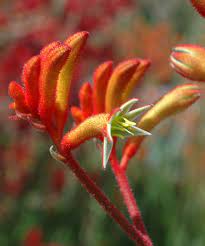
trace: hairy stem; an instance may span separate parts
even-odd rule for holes
[[[72,171],[89,194],[91,194],[103,209],[121,228],[128,236],[131,239],[139,246],[152,246],[152,244],[148,244],[148,238],[144,235],[131,224],[130,223],[126,218],[110,201],[103,192],[95,183],[89,176],[87,173],[79,164],[73,157],[71,153],[69,154],[68,154],[65,162],[64,162],[71,170]]]
[[[127,178],[126,174],[126,170],[124,169],[120,166],[116,157],[116,153],[114,148],[110,158],[112,169],[116,179],[122,195],[123,197],[124,202],[128,210],[129,215],[133,222],[133,223],[137,230],[138,230],[144,235],[148,238],[148,244],[144,244],[145,246],[149,245],[153,245],[152,244],[151,240],[148,235],[139,209],[132,191]]]

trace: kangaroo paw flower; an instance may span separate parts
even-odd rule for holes
[[[141,79],[144,75],[148,68],[150,67],[151,61],[146,59],[138,59],[139,63],[138,67],[137,67],[135,72],[130,80],[131,81],[128,81],[126,86],[123,92],[122,93],[122,101],[123,103],[127,101],[130,97],[132,93],[137,86],[141,80]]]
[[[83,121],[84,119],[84,117],[82,111],[79,107],[73,106],[72,106],[70,110],[71,110],[71,114],[76,124],[77,125]]]
[[[150,135],[150,133],[139,128],[134,121],[139,114],[144,111],[148,109],[150,105],[143,107],[131,110],[132,106],[139,100],[133,99],[124,104],[118,109],[116,109],[113,113],[109,114],[104,113],[95,115],[88,118],[64,136],[61,145],[62,154],[66,156],[66,153],[77,147],[81,144],[90,139],[94,138],[98,138],[103,140],[103,167],[105,168],[109,159],[110,154],[112,150],[113,144],[113,137],[118,137],[122,138],[139,135]]]
[[[149,132],[162,121],[167,118],[186,109],[200,98],[200,91],[198,86],[194,84],[186,84],[181,86],[178,86],[170,92],[166,94],[150,109],[144,114],[137,125],[137,127],[144,129]],[[126,156],[126,159],[130,159],[136,152],[139,147],[145,136],[138,136],[129,139],[123,151],[123,156]]]
[[[40,56],[35,56],[31,58],[24,66],[22,74],[22,80],[25,86],[25,96],[26,102],[29,108],[31,113],[36,117],[38,117],[38,112],[39,92],[39,85],[38,80],[39,82],[40,68]]]
[[[63,66],[66,62],[68,58],[70,52],[70,48],[66,45],[60,44],[59,45],[55,45],[51,48],[49,44],[49,46],[44,48],[41,53],[41,69],[39,83],[40,100],[39,105],[39,114],[42,120],[45,124],[45,125],[49,126],[51,121],[52,115],[54,108],[56,89],[58,77],[61,70]]]
[[[170,63],[172,67],[176,72],[185,77],[191,80],[200,81],[205,81],[205,48],[202,47],[197,45],[181,45],[174,47],[170,57]]]
[[[79,92],[80,105],[81,107],[84,119],[85,119],[92,115],[93,111],[93,103],[92,105],[93,93],[92,88],[89,82],[87,82],[83,84]]]
[[[140,62],[136,59],[132,59],[127,61],[126,61],[119,64],[114,70],[109,80],[106,92],[105,105],[105,110],[108,114],[109,113],[116,108],[119,107],[122,103],[121,95],[124,90],[125,89],[128,82],[132,77],[136,70]]]
[[[105,112],[105,97],[107,89],[108,82],[110,78],[113,68],[113,62],[111,61],[107,61],[102,64],[95,70],[93,78],[94,84],[93,94],[94,108],[94,112],[95,114]]]
[[[67,119],[68,111],[68,105],[71,86],[71,81],[72,83],[73,76],[78,58],[85,44],[88,37],[88,32],[80,32],[73,35],[66,40],[65,43],[67,45],[71,48],[71,52],[70,53],[69,58],[63,67],[59,75],[56,91],[55,113],[55,117],[57,120],[57,126],[59,133],[59,135],[62,135],[64,126]]]
[[[26,103],[25,94],[24,88],[19,85],[19,84],[14,81],[11,81],[9,85],[9,89],[8,89],[10,97],[14,100],[14,103],[12,105],[12,109],[13,109],[20,114],[27,114],[29,113],[29,109]]]
[[[127,102],[123,104],[120,108],[115,111],[110,118],[108,123],[106,127],[106,135],[104,136],[103,147],[103,167],[106,168],[107,163],[109,159],[112,149],[113,145],[113,137],[118,137],[123,139],[123,138],[136,136],[143,135],[147,135],[145,136],[151,135],[150,133],[136,126],[137,125],[134,121],[139,115],[141,113],[145,111],[152,106],[150,105],[149,105],[135,109],[131,110],[131,109],[138,101],[138,99],[132,99]]]

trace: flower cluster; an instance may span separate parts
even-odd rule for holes
[[[88,36],[88,32],[81,32],[75,34],[69,38],[64,43],[56,42],[51,43],[42,49],[39,55],[32,57],[24,66],[22,74],[23,87],[14,81],[11,82],[9,86],[9,93],[14,101],[10,106],[19,118],[27,119],[35,127],[48,132],[57,146],[62,136],[67,117],[68,111],[69,93],[73,74],[76,62],[81,50],[83,47]]]
[[[129,111],[137,101],[136,99],[126,102],[130,94],[138,81],[148,67],[150,62],[146,60],[134,59],[128,60],[119,64],[113,71],[112,66],[112,62],[108,61],[99,66],[94,74],[94,90],[88,82],[83,85],[79,93],[81,108],[72,107],[71,111],[77,124],[81,123],[62,138],[63,133],[68,113],[68,104],[72,78],[77,58],[89,34],[85,32],[81,32],[75,34],[67,39],[64,43],[58,42],[53,42],[42,49],[39,55],[32,57],[24,66],[22,77],[24,88],[14,81],[9,84],[9,93],[14,101],[10,106],[19,118],[26,119],[35,127],[48,132],[57,147],[64,155],[85,141],[94,137],[100,138],[104,138],[103,161],[105,167],[112,149],[113,141],[113,137],[121,137],[139,135],[149,135],[149,133],[136,127],[136,123],[132,122],[138,114],[146,110],[149,106],[143,107]]]
[[[131,95],[150,65],[150,61],[146,59],[135,58],[124,61],[113,67],[113,61],[106,61],[97,68],[93,75],[93,87],[91,82],[84,82],[79,91],[80,107],[74,106],[69,110],[69,102],[74,72],[78,58],[84,46],[89,33],[84,31],[74,34],[63,42],[56,41],[49,44],[42,49],[39,54],[31,58],[24,66],[22,76],[23,86],[12,80],[9,85],[9,94],[13,100],[9,107],[17,114],[12,118],[27,120],[35,127],[48,133],[55,145],[56,151],[52,145],[49,152],[56,159],[69,164],[70,168],[84,186],[95,198],[109,215],[124,229],[131,239],[143,246],[153,246],[147,233],[138,208],[127,179],[125,172],[129,161],[134,155],[145,137],[151,135],[150,131],[163,120],[170,116],[183,111],[199,99],[200,95],[199,87],[194,84],[185,84],[177,87],[163,96],[157,103],[136,108],[134,106],[139,100],[135,98],[130,99]],[[71,152],[89,139],[98,139],[103,142],[102,155],[102,161],[104,169],[109,160],[133,223],[132,226],[106,197],[99,188],[73,158]],[[191,61],[186,57],[187,51],[183,52],[184,55],[179,55],[182,49],[176,48],[171,60],[174,66],[178,65],[181,74],[196,74],[196,69],[189,69],[190,65],[182,66],[180,60]],[[120,165],[116,156],[116,144],[119,138],[129,137],[125,145]],[[75,127],[64,133],[69,111],[72,115],[75,122]],[[203,66],[197,66],[198,60],[194,58],[198,73],[203,77]],[[54,186],[61,189],[62,185],[55,182]],[[141,113],[145,114],[140,118]]]
[[[93,137],[104,138],[103,151],[103,166],[105,167],[110,155],[113,144],[113,137],[121,137],[139,135],[150,135],[149,133],[136,127],[136,123],[132,122],[138,115],[149,108],[149,105],[135,109],[130,111],[132,107],[138,100],[136,99],[128,100],[132,91],[151,63],[147,60],[137,59],[133,59],[122,62],[113,69],[113,63],[110,61],[105,62],[98,67],[94,73],[93,77],[94,85],[92,90],[91,84],[87,82],[83,84],[79,92],[80,107],[72,107],[71,110],[73,117],[77,125],[74,129],[65,135],[62,141],[62,149],[65,154],[86,140],[93,138]]]
[[[199,95],[199,90],[197,86],[190,84],[178,87],[164,97],[151,109],[149,105],[135,109],[132,109],[138,100],[134,99],[129,100],[131,94],[141,78],[150,66],[150,60],[136,58],[122,62],[113,69],[113,62],[109,61],[105,62],[98,67],[93,75],[93,89],[90,82],[84,83],[79,92],[80,107],[72,106],[71,113],[76,124],[75,128],[70,130],[63,136],[69,108],[68,105],[72,79],[77,59],[83,47],[88,36],[88,32],[81,32],[75,34],[67,39],[64,43],[58,42],[51,43],[42,49],[39,55],[32,57],[24,66],[22,75],[23,87],[14,81],[9,84],[9,93],[14,101],[10,106],[19,118],[26,119],[35,127],[48,132],[56,146],[63,156],[67,156],[69,152],[87,140],[97,138],[103,141],[103,166],[106,167],[113,146],[116,142],[117,138],[132,137],[126,144],[124,151],[127,162],[135,153],[138,145],[136,139],[141,139],[140,142],[145,137],[133,137],[137,135],[150,135],[149,131],[163,119],[173,114],[186,108],[198,99]],[[183,65],[178,59],[186,59],[187,52],[183,46],[174,49],[171,60],[173,64]],[[144,112],[145,110],[149,110],[137,125],[134,121],[139,114]],[[195,62],[198,70],[203,71],[203,65],[197,67],[197,62]],[[188,72],[189,65],[186,65],[186,68]],[[204,52],[199,52],[202,57]],[[188,56],[187,61],[191,61]],[[181,69],[180,73],[185,70]]]

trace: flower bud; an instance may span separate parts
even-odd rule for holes
[[[194,7],[198,12],[201,16],[205,17],[205,1],[203,0],[191,0],[192,4]]]
[[[94,112],[95,114],[105,112],[105,98],[108,82],[112,73],[113,67],[113,62],[111,61],[107,61],[100,65],[99,66],[95,71],[93,76],[94,86],[93,90]]]
[[[22,81],[24,82],[25,88],[25,98],[28,106],[32,114],[33,115],[37,117],[38,116],[38,112],[39,92],[39,85],[38,80],[39,82],[40,66],[40,56],[33,56],[33,57],[29,59],[29,60],[24,66],[22,74]]]
[[[200,96],[199,87],[193,84],[184,84],[186,85],[179,86],[174,89],[170,92],[166,94],[149,110],[144,115],[139,122],[137,126],[138,127],[150,132],[155,126],[168,117],[173,115],[186,109],[191,105],[197,100],[198,100]],[[127,143],[123,151],[123,157],[122,166],[127,166],[128,159],[129,161],[137,151],[141,144],[145,136],[135,136],[137,137],[130,138]]]
[[[67,119],[69,98],[70,94],[71,84],[76,66],[78,58],[85,44],[88,37],[88,32],[83,31],[85,32],[80,32],[76,33],[68,38],[64,43],[70,47],[71,51],[69,55],[69,58],[65,64],[60,72],[57,85],[56,92],[55,113],[55,117],[57,121],[57,127],[60,135],[62,135],[64,126]]]
[[[41,118],[41,120],[46,124],[44,125],[49,125],[51,124],[52,114],[54,107],[55,99],[56,87],[59,74],[61,69],[68,59],[68,57],[70,53],[70,49],[67,45],[61,44],[58,45],[56,45],[51,50],[50,45],[49,45],[42,50],[40,54],[41,60],[41,68],[39,80],[39,90],[40,94],[39,107],[39,114]]]
[[[99,137],[103,135],[103,131],[107,124],[109,119],[109,114],[97,114],[88,118],[78,125],[72,130],[67,133],[63,138],[61,144],[62,153],[65,157],[68,152],[77,147],[81,144],[90,139]]]
[[[9,90],[8,88],[9,96],[14,100],[14,104],[12,106],[13,110],[14,109],[20,113],[26,114],[29,113],[29,110],[26,103],[25,96],[25,92],[22,86],[21,86],[17,83],[15,81],[11,81],[9,85]]]
[[[109,80],[106,92],[105,103],[105,108],[106,112],[110,113],[112,110],[118,107],[122,104],[122,93],[126,87],[127,83],[131,79],[139,64],[139,61],[136,59],[131,59],[120,63],[114,70]]]
[[[85,82],[81,87],[79,92],[80,106],[81,107],[84,119],[85,119],[92,115],[93,111],[93,103],[92,105],[93,93],[92,88],[89,82]]]
[[[205,81],[205,48],[202,47],[197,45],[181,45],[176,47],[175,47],[172,52],[170,58],[170,63],[174,70],[183,76],[191,80],[200,81]]]
[[[151,60],[139,59],[139,63],[138,67],[137,67],[135,72],[130,80],[127,84],[124,91],[122,93],[122,101],[123,103],[127,101],[130,97],[134,90],[141,80],[141,78],[142,78],[149,67],[151,63]]]
[[[70,110],[71,112],[71,114],[74,120],[77,125],[82,122],[84,118],[83,115],[82,111],[79,107],[73,106],[72,106]]]
[[[184,110],[194,103],[195,101],[199,99],[200,95],[199,87],[197,85],[193,84],[183,84],[185,85],[178,86],[174,89],[168,93],[163,96],[142,118],[139,122],[138,126],[143,128],[144,129],[149,131],[153,129],[156,125],[166,118]]]

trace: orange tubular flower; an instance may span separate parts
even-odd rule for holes
[[[25,85],[25,89],[26,93],[25,94],[26,98],[26,102],[30,110],[35,117],[37,117],[38,113],[38,109],[39,93],[39,84],[36,82],[39,80],[40,68],[40,56],[33,56],[24,66],[22,76],[22,80]]]
[[[94,78],[94,86],[93,91],[90,83],[84,83],[79,92],[80,107],[71,107],[71,113],[77,126],[66,134],[61,142],[61,150],[63,155],[66,156],[72,149],[76,148],[87,140],[94,138],[98,138],[103,141],[103,166],[105,167],[108,161],[114,141],[113,137],[118,137],[123,138],[128,136],[141,135],[149,135],[149,133],[135,126],[136,122],[132,122],[136,117],[139,114],[150,107],[150,105],[130,111],[133,105],[139,100],[133,99],[122,104],[123,99],[123,95],[127,97],[145,71],[151,62],[147,60],[132,59],[121,63],[112,71],[113,63],[110,61],[104,63],[99,66],[94,73],[93,80]],[[51,149],[52,155],[54,151]],[[138,70],[139,63],[140,65]]]
[[[80,105],[82,110],[83,116],[85,119],[92,115],[93,113],[93,108],[92,101],[93,93],[92,88],[89,82],[87,82],[83,84],[79,92]]]
[[[80,32],[75,34],[68,38],[65,42],[65,44],[72,48],[69,57],[69,58],[60,73],[56,91],[55,113],[55,116],[57,121],[57,125],[58,135],[62,136],[65,123],[67,119],[68,111],[68,105],[71,86],[71,84],[76,65],[77,61],[78,58],[83,48],[88,37],[88,32]]]
[[[27,104],[26,105],[25,93],[24,89],[17,83],[15,81],[11,81],[9,85],[9,93],[10,97],[14,100],[14,105],[13,103],[11,108],[12,108],[16,111],[18,115],[22,114],[23,115],[28,114],[29,110]]]
[[[88,37],[88,32],[79,32],[68,38],[64,43],[54,42],[42,49],[39,55],[33,57],[25,64],[22,75],[23,87],[14,81],[10,82],[9,89],[9,94],[13,100],[9,107],[16,112],[16,117],[27,120],[38,128],[47,131],[56,146],[57,152],[52,145],[49,150],[53,158],[69,166],[72,171],[81,183],[103,208],[123,229],[137,244],[144,246],[153,246],[145,228],[138,207],[131,190],[125,172],[129,160],[135,153],[145,137],[151,135],[149,132],[164,119],[189,107],[200,97],[199,87],[193,84],[188,84],[177,87],[163,97],[152,107],[148,105],[136,108],[137,98],[129,99],[130,95],[150,65],[150,60],[132,59],[120,63],[113,69],[113,61],[108,61],[100,65],[93,74],[94,86],[87,82],[83,84],[79,92],[80,107],[71,107],[71,113],[77,125],[64,135],[64,129],[67,119],[70,90],[77,60]],[[105,169],[109,159],[123,198],[133,224],[129,223],[95,183],[73,157],[71,151],[88,140],[96,138],[103,142],[102,153],[102,164]],[[205,81],[205,49],[199,46],[187,45],[181,45],[174,49],[171,56],[171,64],[175,70],[184,76],[194,80]],[[120,166],[117,159],[115,145],[118,139],[130,137],[124,149],[122,161]],[[137,116],[147,111],[137,123],[136,122]]]
[[[40,98],[39,107],[39,113],[42,120],[47,127],[49,127],[51,120],[54,107],[56,90],[57,82],[60,71],[68,58],[70,52],[70,48],[66,45],[57,45],[52,48],[50,48],[50,46],[44,48],[41,53],[41,69],[39,83]]]
[[[109,80],[106,92],[105,103],[105,111],[109,113],[114,109],[122,104],[122,93],[125,89],[127,85],[129,80],[131,79],[137,68],[140,62],[136,59],[132,59],[121,63],[115,68]]]
[[[71,114],[74,120],[77,125],[83,121],[84,117],[82,111],[79,107],[73,106],[71,108]]]
[[[67,39],[64,44],[60,42],[53,42],[41,50],[40,55],[34,56],[25,64],[22,75],[22,80],[24,84],[25,88],[20,86],[15,82],[11,82],[9,86],[9,94],[15,102],[11,104],[10,108],[16,111],[17,116],[28,120],[36,127],[48,131],[48,132],[57,146],[62,136],[62,135],[68,111],[68,106],[70,86],[77,58],[84,45],[88,35],[88,32],[79,32]]]
[[[203,0],[191,0],[191,2],[194,7],[198,12],[201,16],[205,17],[205,1]]]
[[[94,85],[94,95],[93,93],[94,100],[93,98],[94,104],[94,112],[95,114],[105,112],[105,97],[107,89],[108,82],[110,78],[113,68],[113,62],[111,61],[107,61],[99,66],[96,70],[93,77]]]
[[[130,136],[141,135],[150,135],[148,132],[136,127],[136,123],[132,121],[142,112],[148,109],[150,105],[139,108],[132,110],[131,109],[138,100],[136,99],[131,99],[113,112],[112,114],[104,113],[98,114],[90,117],[85,120],[80,124],[66,134],[63,138],[61,144],[61,151],[63,156],[69,155],[70,151],[76,148],[81,144],[90,139],[95,138],[103,139],[103,167],[105,168],[109,159],[113,145],[113,137],[118,137],[122,138]]]
[[[164,95],[151,109],[146,112],[137,125],[140,128],[142,128],[149,132],[157,125],[162,121],[167,118],[186,109],[200,98],[200,91],[198,86],[194,84],[184,84],[186,85],[178,86],[170,92]],[[140,145],[144,138],[144,136],[134,137],[129,139],[124,149],[123,154],[122,165],[126,167],[128,159],[131,159],[138,149]]]
[[[149,60],[138,59],[139,63],[138,67],[137,67],[135,72],[122,93],[122,101],[123,103],[127,101],[134,90],[137,86],[141,79],[142,78],[149,67],[151,63],[151,61]]]
[[[202,47],[197,45],[179,45],[174,48],[171,54],[170,59],[170,63],[174,70],[183,76],[191,80],[200,81],[205,81],[205,48]]]

